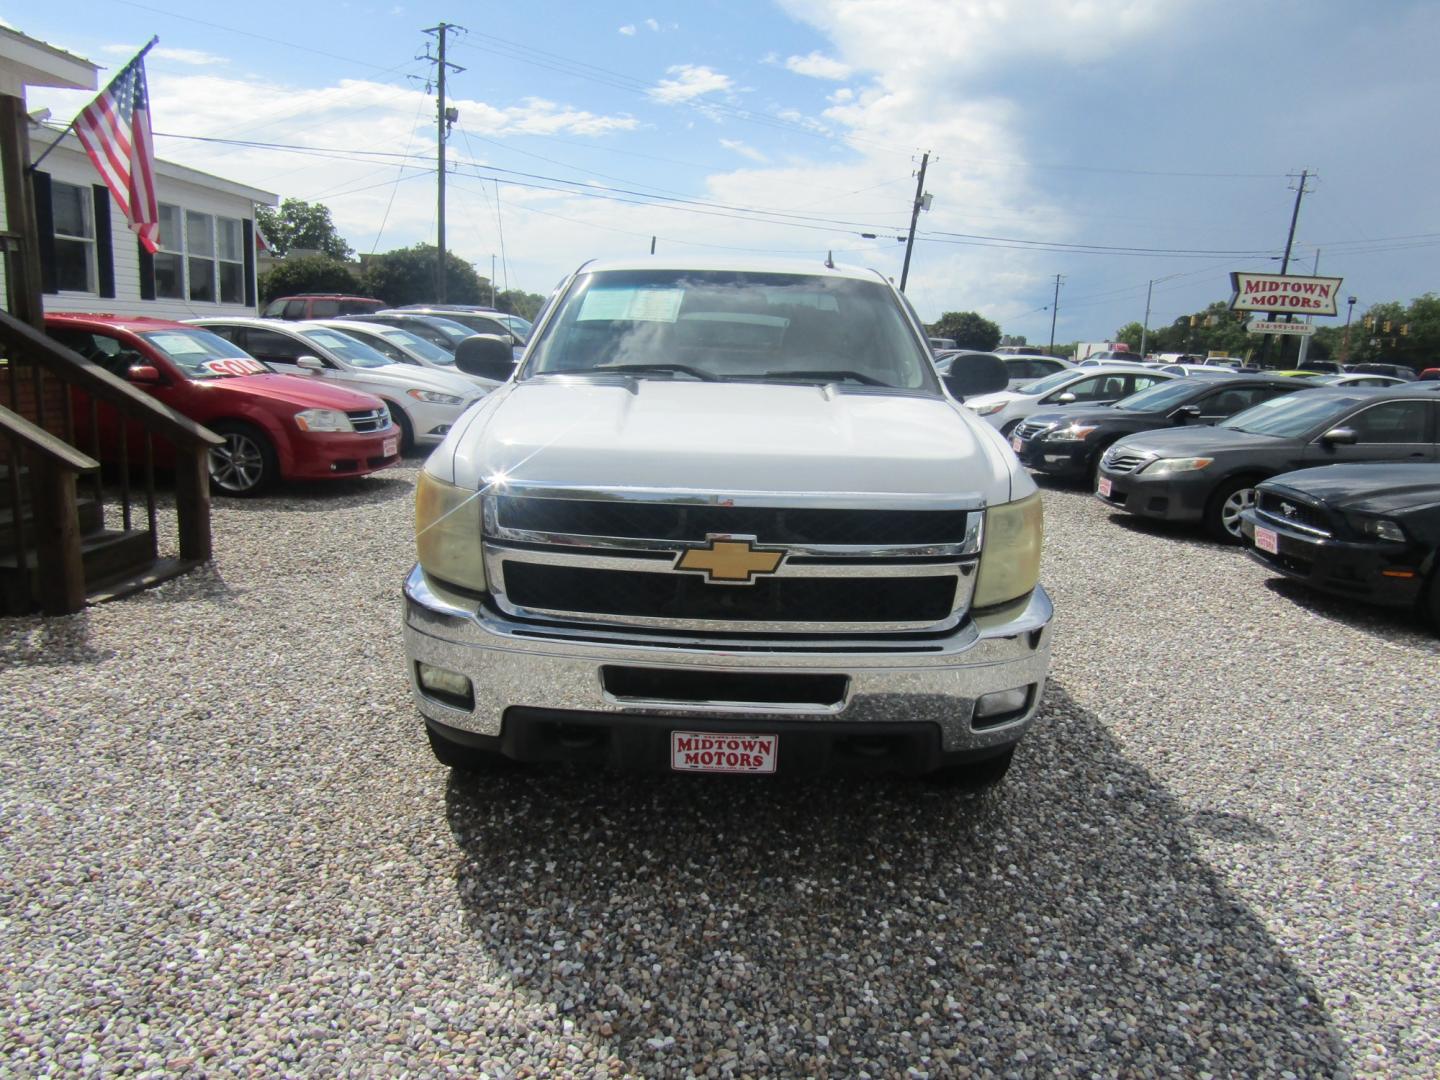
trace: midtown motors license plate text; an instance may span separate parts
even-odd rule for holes
[[[778,735],[731,735],[695,732],[673,731],[671,735],[671,768],[680,771],[739,773],[775,773],[778,747]]]

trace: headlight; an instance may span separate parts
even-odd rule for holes
[[[443,482],[422,470],[416,488],[416,544],[418,561],[426,573],[460,586],[480,591],[487,589],[481,542],[481,499],[477,491]]]
[[[430,404],[453,405],[461,405],[464,401],[463,397],[438,392],[420,389],[410,389],[406,393],[413,398]]]
[[[294,421],[303,432],[353,432],[354,428],[347,415],[340,411],[324,409],[310,409],[295,413]]]
[[[983,416],[988,416],[999,412],[1005,408],[1007,402],[1000,402],[971,407],[977,414]]]
[[[980,609],[1002,603],[1032,592],[1038,580],[1043,530],[1041,495],[1038,491],[1027,498],[987,508],[978,577],[972,605]]]
[[[1097,429],[1098,425],[1088,425],[1070,424],[1050,431],[1047,436],[1048,441],[1083,441],[1090,434]]]
[[[1361,517],[1352,517],[1351,522],[1362,534],[1385,541],[1402,543],[1408,540],[1400,524],[1388,519]]]
[[[1138,471],[1150,476],[1158,476],[1184,472],[1202,470],[1212,464],[1214,459],[1206,457],[1188,457],[1190,458],[1158,459],[1153,461]]]

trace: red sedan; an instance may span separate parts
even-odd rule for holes
[[[53,338],[225,438],[225,445],[210,452],[210,471],[213,487],[226,494],[254,495],[277,481],[365,475],[399,461],[399,434],[383,402],[370,395],[272,371],[233,344],[198,327],[152,318],[93,314],[47,313],[46,330]],[[98,435],[101,455],[113,460],[119,445],[119,417],[111,407],[103,406],[97,411]],[[77,434],[88,439],[90,398],[78,390],[75,400]],[[130,428],[130,460],[139,460],[138,430]]]

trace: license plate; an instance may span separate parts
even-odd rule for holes
[[[398,437],[385,438],[382,449],[382,456],[394,456],[398,451]]]
[[[1018,436],[1012,436],[1010,441],[1013,450],[1018,454],[1022,449],[1022,439]]]
[[[1254,531],[1254,542],[1257,549],[1273,554],[1278,554],[1278,535],[1274,530],[1257,526]]]
[[[678,771],[767,774],[776,772],[778,735],[731,735],[695,732],[671,731],[671,749],[672,769]]]
[[[1111,480],[1105,477],[1099,477],[1097,485],[1097,491],[1100,496],[1107,498],[1111,496],[1112,490],[1112,484]]]

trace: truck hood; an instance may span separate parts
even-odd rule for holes
[[[206,393],[225,394],[239,394],[252,397],[261,397],[278,403],[292,405],[297,409],[322,408],[344,411],[359,411],[376,409],[382,403],[372,395],[310,378],[273,373],[269,374],[198,380],[192,384],[204,388]]]
[[[433,455],[427,469],[456,484],[478,488],[499,475],[513,482],[601,488],[656,488],[681,492],[840,493],[858,496],[946,496],[985,506],[1028,494],[1034,487],[1023,474],[1012,483],[1013,462],[997,433],[947,399],[884,393],[838,392],[820,387],[643,379],[622,383],[546,378],[510,384],[486,398]]]
[[[1440,464],[1390,464],[1374,463],[1325,466],[1282,474],[1267,481],[1265,485],[1286,489],[1322,502],[1341,510],[1357,510],[1380,514],[1398,512],[1409,508],[1440,503]]]

